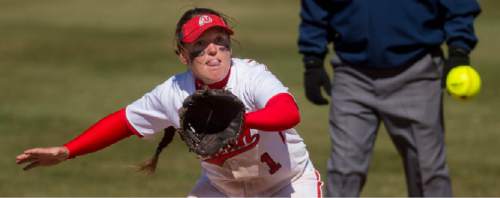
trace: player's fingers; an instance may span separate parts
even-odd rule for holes
[[[30,156],[24,153],[21,154],[17,155],[16,158],[16,162],[24,159],[29,157]]]
[[[35,154],[46,153],[46,149],[40,148],[34,148],[26,150],[25,149],[24,154]]]
[[[24,163],[33,161],[37,159],[37,158],[34,157],[26,154],[21,154],[20,156],[16,157],[16,163],[18,164],[22,164]]]
[[[49,157],[53,156],[52,155],[48,153],[30,153],[28,154],[30,158],[41,159]]]
[[[22,153],[24,154],[21,154],[17,156],[16,157],[16,163],[20,164],[21,163],[26,163],[24,162],[29,161],[37,158],[34,155],[30,154]]]
[[[53,157],[58,154],[55,152],[56,150],[52,148],[34,148],[32,149],[31,149],[24,151],[24,154],[27,154],[35,158],[41,158],[39,159],[45,158],[49,158]]]
[[[36,167],[40,165],[40,162],[39,161],[35,161],[31,163],[24,167],[23,170],[26,171]]]

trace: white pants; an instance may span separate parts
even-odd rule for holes
[[[322,187],[323,183],[321,180],[319,172],[313,168],[306,168],[302,176],[288,185],[282,188],[278,191],[270,196],[274,197],[322,197],[321,185]],[[207,176],[203,174],[187,197],[193,198],[198,197],[227,197],[229,196],[221,192],[213,186]]]

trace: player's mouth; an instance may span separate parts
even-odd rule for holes
[[[208,66],[213,67],[220,66],[221,64],[221,60],[219,59],[213,58],[215,59],[209,59],[208,62],[207,60],[205,64]]]

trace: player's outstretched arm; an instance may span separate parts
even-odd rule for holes
[[[102,149],[130,136],[135,134],[128,126],[125,114],[125,109],[120,110],[107,116],[96,123],[77,137],[60,147],[49,147],[28,149],[16,157],[16,164],[30,163],[22,169],[27,170],[39,166],[48,166],[57,164],[67,159],[72,158],[94,152]]]
[[[28,170],[40,166],[50,166],[58,164],[66,160],[69,156],[69,152],[67,148],[63,146],[59,146],[61,147],[56,147],[34,148],[26,150],[21,154],[16,157],[16,163],[21,165],[22,164],[28,164],[22,170]]]

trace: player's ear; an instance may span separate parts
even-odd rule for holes
[[[187,57],[183,52],[184,51],[179,51],[178,54],[179,59],[182,64],[187,65],[189,63],[189,59]]]

